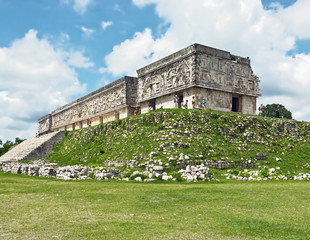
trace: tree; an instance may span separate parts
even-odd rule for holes
[[[280,118],[292,119],[292,113],[283,106],[284,105],[278,104],[268,104],[264,107],[263,112],[263,116],[266,117],[270,117],[275,118],[276,116],[276,111],[277,105],[279,108],[279,114]]]
[[[14,145],[13,142],[12,142],[9,140],[7,140],[3,145],[2,149],[3,147],[3,153],[7,153],[5,152],[9,151],[10,148]]]
[[[21,138],[17,137],[16,136],[14,145],[20,144],[20,143],[24,141],[24,139],[19,139]]]
[[[9,151],[12,147],[19,144],[25,140],[23,139],[21,139],[18,137],[15,138],[15,143],[11,142],[13,141],[7,140],[4,144],[0,139],[0,145],[2,145],[2,147],[0,147],[0,156],[4,154]]]

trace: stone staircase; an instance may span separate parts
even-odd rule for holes
[[[0,163],[10,161],[31,160],[40,159],[48,157],[52,149],[64,138],[65,134],[64,132],[60,131],[59,132],[55,132],[47,134],[42,136],[29,139],[26,140],[16,146],[7,152],[7,153],[0,157]]]

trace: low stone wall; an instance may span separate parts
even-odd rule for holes
[[[22,163],[14,161],[10,162],[4,162],[1,167],[2,172],[8,172],[16,174],[26,174],[30,176],[41,176],[45,177],[62,179],[66,180],[81,179],[85,180],[90,178],[91,173],[95,173],[94,172],[94,169],[86,166],[59,166],[55,163],[46,163],[39,160],[32,163]],[[114,173],[109,175],[111,179],[113,176],[114,178],[118,176],[119,171],[115,171],[111,170],[112,171],[106,171],[106,173]],[[106,177],[108,178],[108,174],[102,176],[97,170],[93,177],[97,178],[96,174],[98,173],[98,179]]]
[[[200,163],[209,168],[216,169],[222,169],[238,168],[242,168],[246,169],[256,167],[254,166],[260,165],[257,163],[245,161],[241,162],[228,161],[224,161],[220,160],[221,161],[211,160],[205,160]],[[154,161],[149,161],[139,165],[138,161],[134,160],[130,160],[128,161],[106,161],[103,165],[110,167],[121,167],[134,168],[141,167],[146,169],[147,170],[153,167],[154,165]],[[178,161],[175,163],[181,167],[179,168],[182,168],[187,165],[189,165],[190,164],[186,161]]]
[[[16,174],[26,174],[30,176],[38,176],[68,180],[75,180],[98,179],[98,180],[115,179],[127,181],[130,180],[150,182],[155,181],[158,179],[167,180],[176,180],[175,176],[170,175],[164,172],[164,166],[160,165],[153,166],[149,166],[143,171],[135,171],[130,173],[130,169],[126,169],[122,174],[120,170],[113,167],[109,168],[101,167],[96,169],[85,166],[59,166],[54,163],[47,163],[39,160],[32,163],[22,163],[14,161],[9,162],[5,162],[0,166],[0,170]],[[179,177],[188,182],[200,180],[210,180],[209,168],[202,164],[198,166],[192,166],[188,165],[179,171]]]
[[[141,170],[132,172],[129,167],[123,172],[113,167],[108,168],[106,167],[93,168],[85,166],[59,166],[54,163],[47,163],[39,160],[32,163],[22,163],[14,161],[8,162],[4,162],[0,167],[3,172],[9,172],[15,174],[26,174],[30,176],[39,176],[51,178],[56,178],[66,180],[79,180],[94,179],[101,180],[114,179],[126,181],[132,180],[137,181],[152,182],[159,179],[167,181],[167,180],[178,181],[182,180],[187,182],[206,181],[213,180],[214,176],[210,175],[206,162],[196,166],[190,165],[185,165],[177,173],[172,175],[164,171],[169,169],[169,166],[163,166],[162,162],[158,161],[156,165],[149,163],[136,165],[134,161],[130,161],[129,164],[133,168],[140,167]],[[295,176],[286,176],[276,172],[281,168],[267,168],[267,166],[263,166],[263,168],[259,170],[253,170],[245,169],[236,174],[232,174],[231,170],[227,170],[226,177],[226,179],[232,179],[246,181],[277,180],[310,180],[310,173],[300,173]],[[217,167],[229,165],[221,163],[222,164]],[[233,167],[242,165],[235,165],[231,164]],[[113,166],[112,162],[108,163]],[[264,174],[260,173],[264,170]]]

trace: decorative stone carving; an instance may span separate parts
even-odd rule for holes
[[[90,118],[98,114],[110,109],[126,104],[126,86],[127,85],[123,84],[117,87],[101,93],[93,97],[66,109],[54,114],[53,119],[52,128],[56,128],[65,124],[70,123],[75,121],[73,120],[81,119]]]
[[[257,82],[259,81],[257,77],[253,75],[250,65],[236,62],[229,59],[222,59],[218,60],[216,57],[210,56],[203,54],[199,54],[200,61],[200,65],[198,65],[199,79],[202,84],[207,87],[213,88],[213,87],[222,89],[225,91],[233,91],[237,90],[238,92],[251,93],[254,95],[259,95],[259,91]]]
[[[49,131],[52,123],[51,116],[51,114],[49,114],[39,119],[39,127],[38,129],[39,133],[44,133]]]
[[[90,124],[98,124],[103,121],[109,121],[117,119],[122,115],[121,117],[127,117],[133,113],[132,107],[140,106],[141,112],[146,112],[152,104],[154,108],[167,108],[174,107],[173,102],[173,95],[178,94],[183,101],[190,101],[194,95],[197,100],[197,106],[199,107],[202,99],[207,100],[207,106],[215,110],[231,111],[235,111],[248,114],[255,114],[256,106],[256,98],[260,95],[258,86],[259,82],[258,77],[254,75],[250,65],[250,58],[244,58],[233,55],[226,51],[220,50],[197,44],[194,44],[149,65],[137,70],[138,78],[130,77],[124,77],[79,99],[52,112],[51,117],[39,119],[39,133],[43,133],[57,129],[70,129],[85,127]]]
[[[98,115],[103,114],[106,112],[126,107],[130,108],[136,106],[137,84],[137,78],[131,77],[124,77],[116,81],[81,98],[54,111],[50,114],[39,119],[39,133],[43,133],[48,132],[61,127],[67,126],[71,124],[72,129],[72,124],[76,123],[80,124],[79,122],[84,120],[88,120]]]
[[[258,79],[252,72],[249,59],[234,56],[227,52],[196,44],[186,48],[186,50],[178,52],[159,61],[149,65],[137,71],[138,73],[138,102],[142,102],[151,99],[173,93],[179,89],[195,86],[203,87],[211,89],[248,94],[255,96],[259,96]]]
[[[173,63],[165,67],[154,71],[143,76],[138,78],[138,102],[146,98],[150,98],[154,95],[164,93],[171,92],[175,91],[175,88],[184,86],[184,85],[188,84],[193,81],[193,70],[192,66],[194,65],[195,58],[189,57]]]

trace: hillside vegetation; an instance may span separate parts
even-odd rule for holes
[[[167,172],[176,171],[187,165],[196,165],[209,160],[257,164],[255,168],[275,168],[280,175],[291,176],[300,173],[309,173],[310,153],[309,133],[310,123],[283,119],[268,118],[210,111],[175,109],[160,109],[152,112],[123,119],[80,130],[67,132],[65,139],[54,149],[48,160],[63,165],[82,165],[96,167],[107,165],[117,167],[121,170],[125,170],[125,163],[129,162],[135,167],[142,169],[149,163],[162,165]]]

